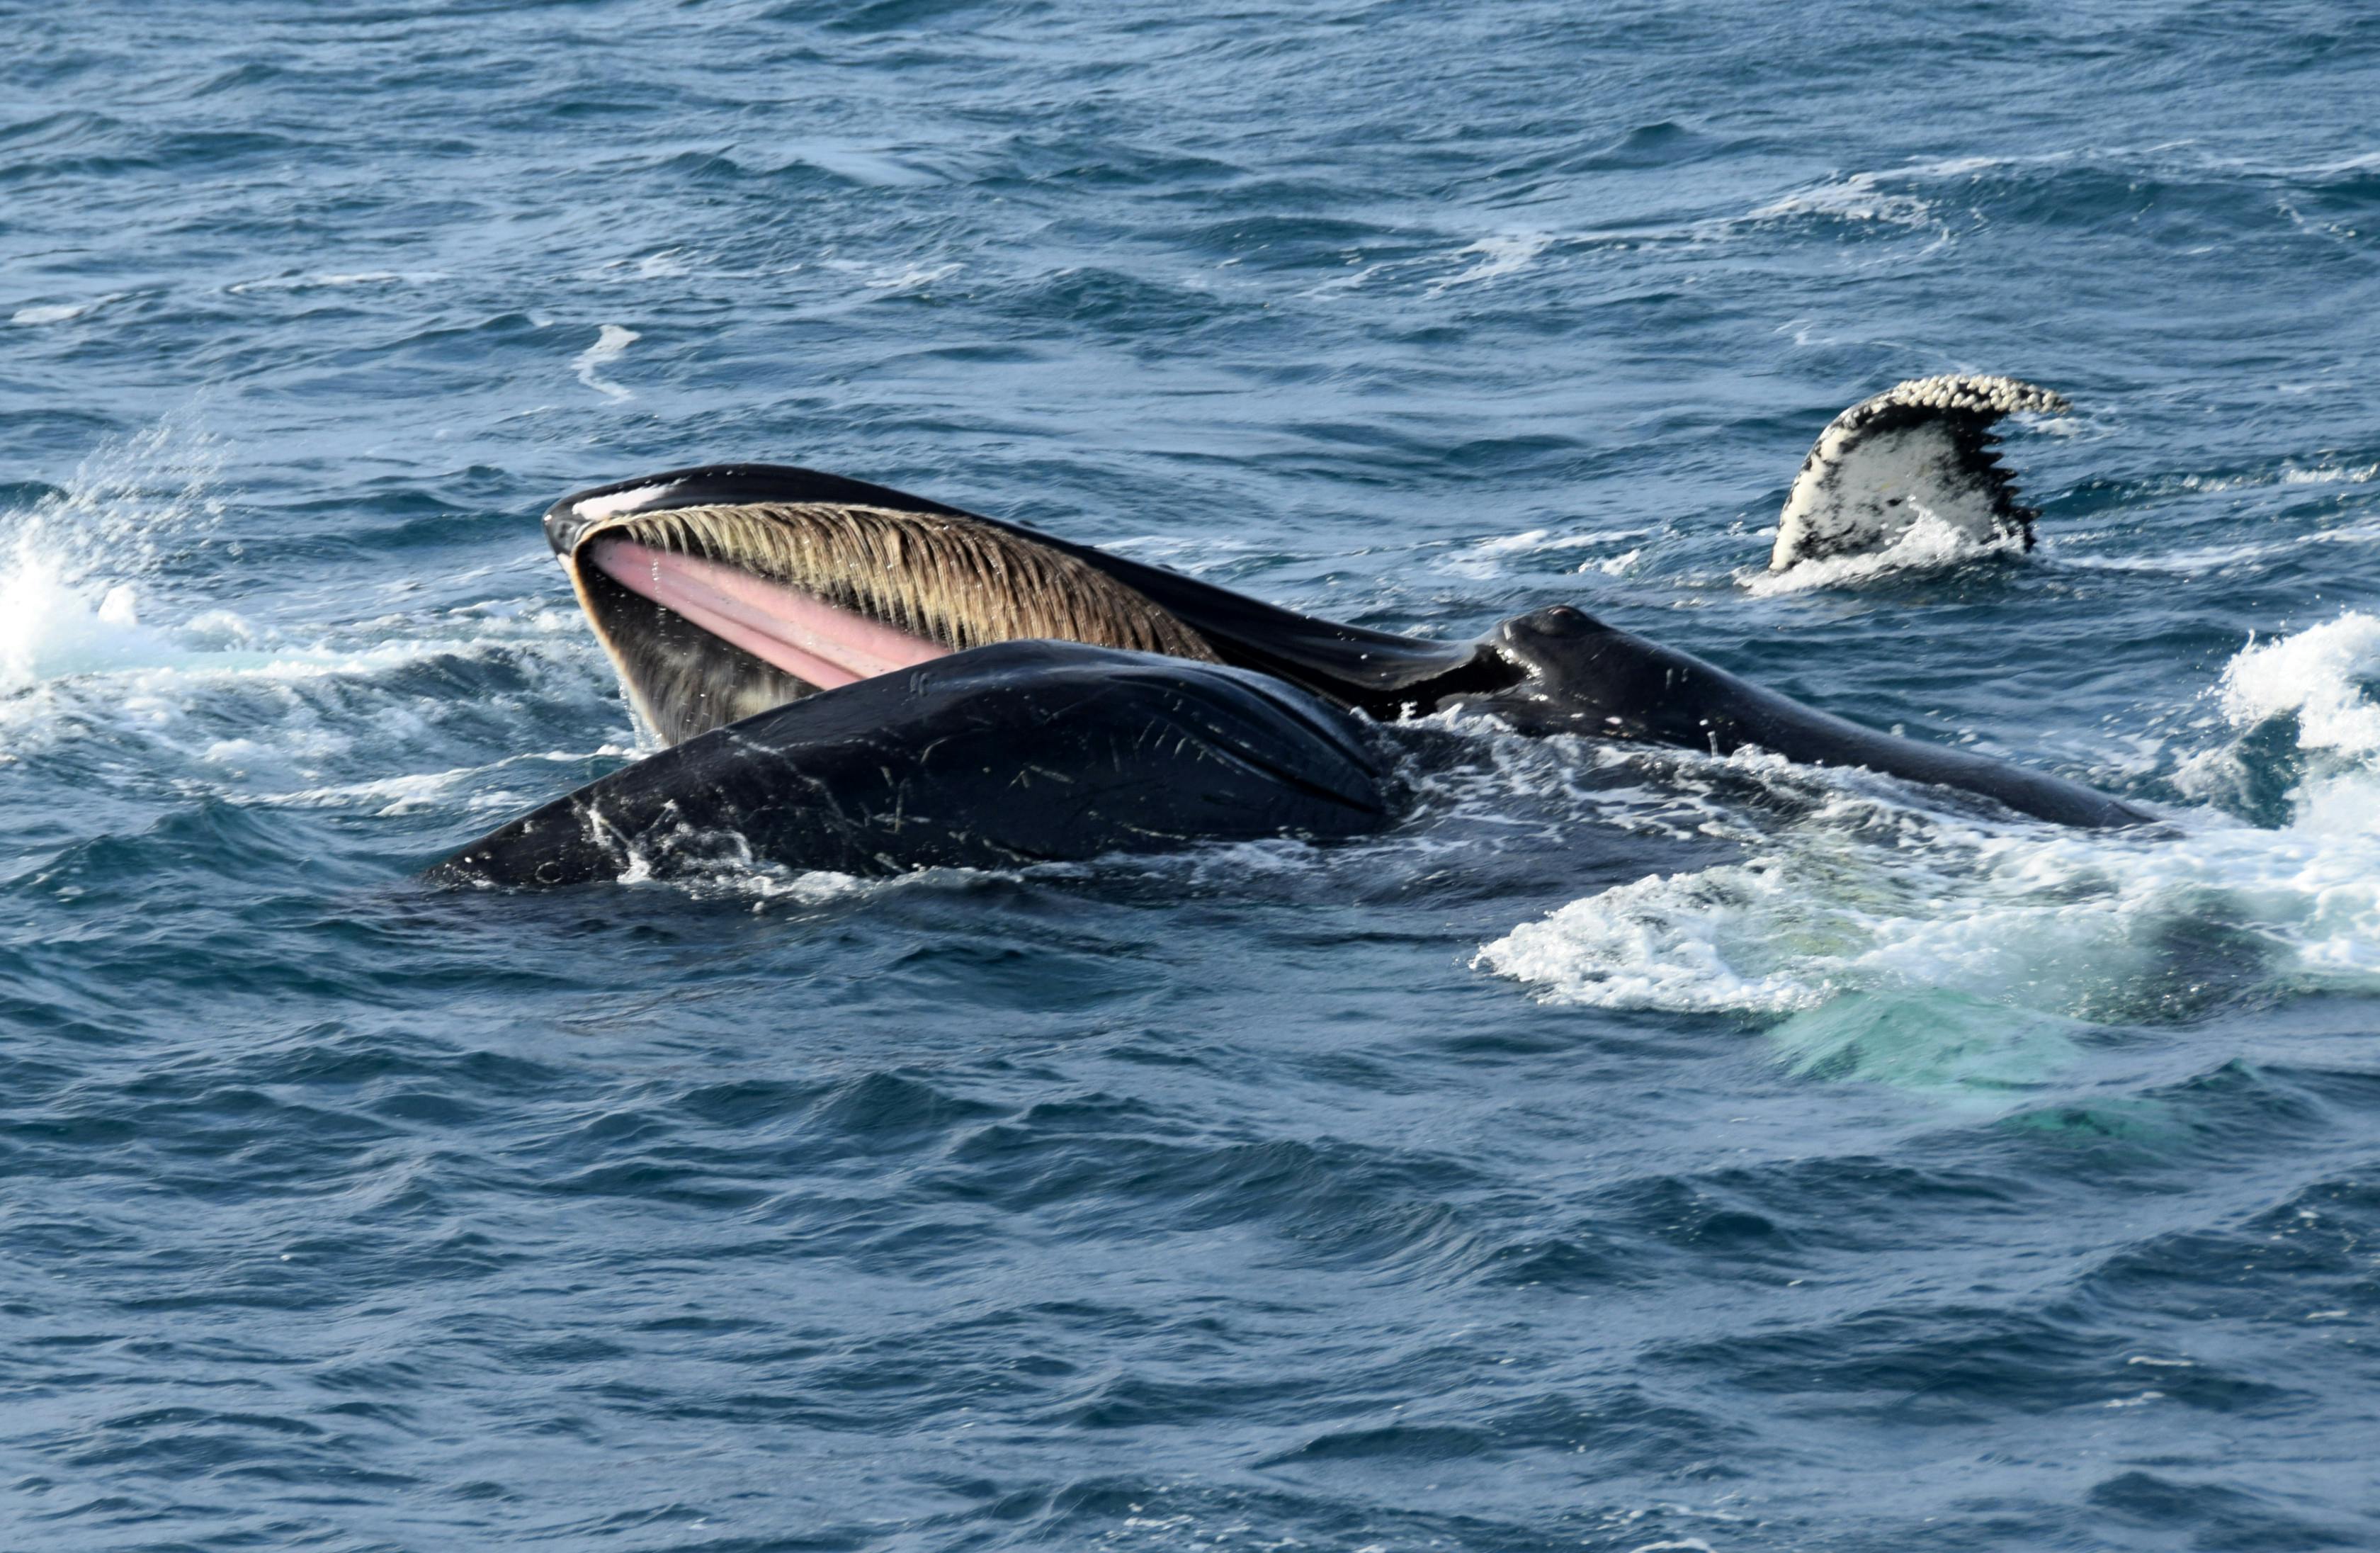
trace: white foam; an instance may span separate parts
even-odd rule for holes
[[[613,882],[622,885],[670,889],[701,899],[747,899],[758,913],[775,905],[816,907],[855,896],[911,888],[931,888],[947,880],[970,877],[970,869],[928,869],[886,879],[871,879],[829,870],[794,869],[759,859],[741,834],[712,832],[701,838],[715,855],[706,866],[689,869],[681,866],[663,877],[655,875],[651,855],[612,832],[597,841],[624,850],[628,862]]]
[[[523,763],[577,763],[596,756],[618,756],[635,753],[624,746],[606,745],[592,752],[552,751],[517,755],[487,765],[460,767],[434,772],[404,773],[354,783],[327,784],[261,797],[253,801],[267,807],[365,808],[378,817],[400,816],[450,804],[464,790],[480,786],[490,773]],[[280,753],[248,739],[220,741],[207,747],[200,757],[210,764],[242,770],[255,765],[276,765]],[[540,800],[517,793],[482,788],[463,801],[468,811],[515,811]]]
[[[1529,267],[1555,240],[1553,233],[1528,232],[1485,237],[1455,251],[1452,257],[1457,260],[1476,256],[1477,261],[1460,273],[1431,284],[1425,295],[1435,297],[1453,287],[1482,285],[1522,271]]]
[[[0,528],[0,696],[55,678],[164,661],[176,650],[165,635],[142,625],[140,595],[164,535],[188,536],[212,525],[221,511],[206,493],[217,459],[210,440],[177,422],[165,421],[132,438],[103,444],[80,464],[65,489]]]
[[[625,401],[634,396],[630,390],[600,375],[600,370],[621,357],[631,344],[641,337],[638,333],[617,324],[606,323],[600,326],[597,341],[573,359],[572,365],[578,382],[615,401]]]
[[[2128,928],[2148,901],[2106,878],[2106,856],[2031,850],[2022,838],[1937,825],[1917,834],[1911,852],[1872,852],[1852,834],[1878,820],[1875,800],[1845,796],[1765,857],[1693,873],[1651,877],[1574,902],[1481,948],[1476,965],[1535,984],[1548,1001],[1608,1007],[1778,1014],[1815,1009],[1845,992],[1905,992],[1944,989],[2055,1013],[2103,977],[2122,974]]]
[[[1349,273],[1320,283],[1296,294],[1302,299],[1326,299],[1364,285],[1369,277],[1383,271],[1387,266],[1378,263],[1366,264],[1358,260],[1348,260]],[[1224,265],[1237,264],[1238,260],[1224,261]]]
[[[1620,529],[1574,535],[1557,535],[1548,528],[1535,528],[1516,535],[1482,540],[1470,546],[1471,553],[1483,556],[1500,556],[1520,553],[1540,553],[1609,543],[1645,537],[1648,530],[1641,528]]]
[[[1762,903],[1779,888],[1774,868],[1758,867],[1713,868],[1697,874],[1656,875],[1571,903],[1539,922],[1524,924],[1479,951],[1474,964],[1537,986],[1548,1001],[1616,1008],[1650,1008],[1691,1012],[1745,1011],[1777,1013],[1816,1004],[1825,991],[1790,975],[1747,966],[1747,934],[1763,917]]]
[[[611,285],[635,281],[678,279],[710,268],[710,256],[679,245],[649,253],[612,259],[575,273],[571,278]],[[539,320],[541,328],[550,321]]]
[[[2227,474],[2190,473],[2143,483],[2138,489],[2139,494],[2151,497],[2182,493],[2196,495],[2217,494],[2284,485],[2323,485],[2345,483],[2369,483],[2380,477],[2380,464],[2345,465],[2331,463],[2309,466],[2284,465],[2278,468]]]
[[[2380,988],[2380,714],[2361,686],[2380,673],[2380,619],[2354,612],[2289,637],[2244,648],[2226,671],[2216,697],[2229,728],[2241,732],[2290,717],[2313,768],[2295,794],[2289,823],[2266,830],[2204,807],[2176,810],[2155,831],[2100,832],[1962,819],[1928,811],[1922,789],[1899,805],[1850,775],[1801,771],[1838,791],[1815,815],[1765,841],[1749,862],[1643,880],[1586,896],[1481,947],[1475,965],[1532,984],[1547,1001],[1597,1006],[1803,1016],[1850,993],[1923,999],[1949,995],[2057,1019],[2155,1015],[2176,985],[2191,986],[2201,972],[2175,962],[2171,925],[2187,921],[2227,937],[2277,985]],[[1973,1024],[1938,1016],[1931,1022],[1971,1037]]]
[[[43,553],[36,538],[20,534],[13,553],[0,569],[0,694],[19,690],[44,680],[156,661],[172,650],[162,637],[140,626],[136,589],[126,582],[93,588],[76,585],[57,558]]]
[[[929,285],[960,273],[965,266],[960,262],[931,264],[911,261],[888,264],[823,256],[816,261],[820,269],[857,278],[864,290],[902,291]],[[1069,268],[1057,273],[1062,274],[1075,273]]]
[[[130,699],[165,696],[164,678],[195,675],[242,675],[290,679],[385,669],[432,649],[421,643],[358,649],[262,642],[250,624],[230,612],[212,609],[175,627],[158,627],[141,622],[140,580],[118,581],[84,570],[79,555],[50,548],[50,531],[37,527],[19,531],[12,551],[0,565],[0,698],[103,673],[122,679],[112,694]],[[6,721],[18,722],[39,709],[20,704]]]
[[[1196,576],[1204,576],[1261,552],[1260,547],[1251,541],[1218,534],[1203,533],[1195,536],[1171,535],[1139,535],[1100,541],[1100,549]]]
[[[2368,483],[2380,477],[2380,462],[2356,467],[2319,466],[2310,468],[2284,467],[2279,478],[2284,484]]]
[[[2380,710],[2362,694],[2362,683],[2380,675],[2380,618],[2354,611],[2293,636],[2247,646],[2228,664],[2218,689],[2223,710],[2235,726],[2249,727],[2279,716],[2297,718],[2300,747],[2362,757],[2380,753]]]
[[[1878,551],[1798,562],[1781,572],[1747,569],[1738,574],[1738,581],[1755,597],[1772,597],[1826,588],[1850,586],[1895,573],[1929,570],[1962,564],[1996,554],[2022,553],[2022,539],[2014,535],[1998,535],[1983,540],[1920,506],[1918,517],[1892,543]]]
[[[134,437],[102,444],[58,491],[15,517],[0,516],[0,744],[14,754],[102,725],[158,741],[158,747],[219,770],[292,772],[310,779],[310,768],[342,752],[350,739],[323,722],[302,686],[334,676],[374,676],[431,656],[516,653],[558,638],[584,656],[576,610],[540,601],[494,601],[458,609],[429,621],[390,616],[292,640],[202,599],[187,598],[159,555],[188,556],[222,513],[209,491],[217,459],[212,441],[174,418]],[[208,709],[223,710],[225,692],[239,699],[253,733],[225,739]],[[377,714],[401,744],[419,719],[409,702]],[[609,683],[591,654],[587,660],[590,682]]]
[[[2227,544],[2165,552],[2161,554],[2096,556],[2073,552],[2072,544],[2081,536],[2066,536],[2055,557],[2058,565],[2078,569],[2131,574],[2151,573],[2199,578],[2226,568],[2252,565],[2295,549],[2302,540],[2293,540],[2265,544]],[[2307,536],[2307,540],[2320,540],[2333,536]]]
[[[1463,576],[1484,579],[1505,575],[1512,561],[1621,544],[1645,538],[1649,531],[1643,528],[1616,529],[1565,535],[1541,527],[1512,535],[1484,539],[1443,558],[1438,564],[1439,570]],[[1574,569],[1581,574],[1594,569],[1617,576],[1641,556],[1641,546],[1609,557],[1583,560]]]

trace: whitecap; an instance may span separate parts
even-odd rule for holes
[[[876,273],[862,283],[869,288],[882,290],[908,290],[929,285],[960,273],[965,266],[957,262],[948,262],[937,265],[908,265],[896,272]]]
[[[127,582],[92,588],[77,584],[59,559],[44,553],[38,540],[25,538],[0,571],[0,695],[50,679],[156,661],[174,651],[162,636],[140,625],[136,588]]]
[[[1523,924],[1478,951],[1474,965],[1536,985],[1548,1001],[1607,1008],[1779,1013],[1816,1004],[1826,990],[1790,974],[1750,966],[1736,942],[1748,924],[1774,914],[1763,910],[1783,887],[1774,866],[1755,865],[1642,879],[1566,904],[1540,921]]]
[[[1543,232],[1526,232],[1485,237],[1455,251],[1451,258],[1461,260],[1476,256],[1477,261],[1462,272],[1431,284],[1425,295],[1434,297],[1456,286],[1482,285],[1525,270],[1555,241],[1553,234]]]
[[[1912,194],[1887,191],[1882,180],[1923,176],[1926,169],[1912,167],[1889,173],[1860,172],[1804,188],[1752,210],[1742,219],[1753,224],[1818,214],[1844,221],[1873,222],[1915,228],[1934,226],[1934,208],[1929,201]]]
[[[61,676],[161,661],[175,650],[165,636],[142,625],[141,591],[164,538],[187,538],[212,525],[222,509],[207,493],[220,457],[211,439],[178,419],[170,418],[132,437],[104,443],[83,460],[63,488],[13,520],[0,539],[0,695]]]
[[[541,654],[583,666],[589,685],[608,686],[611,678],[585,644],[577,611],[544,598],[482,600],[424,618],[394,616],[306,633],[297,639],[203,598],[189,598],[159,556],[188,553],[222,516],[211,486],[219,458],[212,440],[174,417],[136,436],[102,443],[55,492],[0,526],[0,742],[13,756],[98,726],[140,730],[207,767],[297,772],[341,752],[348,741],[321,720],[313,682],[381,676],[429,658]],[[245,703],[249,732],[227,738],[214,718],[228,696]],[[393,726],[414,716],[408,707],[382,713]]]
[[[606,323],[600,326],[598,340],[572,360],[571,364],[578,381],[587,386],[614,400],[625,401],[634,396],[630,390],[601,375],[599,370],[618,359],[631,344],[641,337],[638,333],[618,324]]]
[[[2380,477],[2380,462],[2360,466],[2345,467],[2331,465],[2318,466],[2311,468],[2285,467],[2280,474],[2281,483],[2289,484],[2368,483]]]
[[[351,783],[319,785],[285,793],[267,795],[249,801],[264,807],[308,808],[360,808],[383,819],[449,806],[462,794],[461,807],[468,812],[513,811],[542,800],[483,785],[490,774],[524,763],[576,764],[595,757],[633,755],[627,746],[607,744],[592,751],[550,751],[517,754],[489,764],[458,767],[438,771],[404,773]],[[283,752],[244,738],[217,741],[201,751],[200,758],[211,765],[237,770],[278,764]]]
[[[1366,264],[1358,260],[1347,261],[1350,273],[1319,283],[1295,295],[1301,299],[1326,299],[1339,294],[1354,290],[1365,285],[1369,278],[1386,268],[1384,264]],[[1237,264],[1237,260],[1223,261],[1223,266]]]
[[[111,293],[81,302],[37,305],[19,308],[11,314],[10,322],[15,325],[38,326],[72,321],[123,298],[126,293]]]
[[[241,295],[258,292],[291,291],[426,284],[449,278],[444,273],[426,271],[320,272],[264,277],[236,283],[225,288],[231,294]]]

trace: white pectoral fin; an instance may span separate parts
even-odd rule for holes
[[[2039,386],[2001,376],[1953,375],[1907,381],[1840,414],[1821,433],[1803,464],[1781,515],[1770,569],[1782,570],[1803,561],[1873,553],[1895,545],[1920,518],[1933,521],[1978,544],[2010,539],[2029,547],[2034,513],[2018,503],[2013,480],[1997,458],[1993,424],[2009,414],[2025,412],[2060,415],[2070,407],[2062,395]]]

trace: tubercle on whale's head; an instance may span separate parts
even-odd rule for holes
[[[1569,733],[1637,738],[1644,732],[1628,710],[1628,675],[1610,651],[1621,637],[1613,628],[1573,606],[1560,603],[1512,618],[1496,626],[1479,644],[1481,659],[1505,665],[1508,683],[1466,703],[1530,734]]]
[[[1568,604],[1556,604],[1508,620],[1498,628],[1497,637],[1510,649],[1526,656],[1542,654],[1554,644],[1575,643],[1610,631],[1602,622]]]

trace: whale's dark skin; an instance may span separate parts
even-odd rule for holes
[[[938,866],[993,868],[1288,834],[1325,840],[1366,833],[1391,822],[1397,786],[1361,719],[1283,682],[1237,669],[1065,641],[999,643],[807,698],[677,745],[565,796],[474,842],[430,870],[432,882],[532,886],[613,880],[638,867],[660,878],[748,858],[804,868],[877,876]]]
[[[1525,676],[1517,686],[1472,700],[1522,732],[1590,734],[1727,754],[1751,746],[1804,764],[1864,768],[1902,779],[1977,793],[2032,818],[2083,828],[2113,828],[2146,822],[2149,815],[2098,791],[2041,770],[1871,730],[1763,688],[1688,654],[1607,625],[1568,606],[1555,606],[1505,622],[1480,644],[1523,668]]]
[[[1558,606],[1512,619],[1474,642],[1437,642],[1307,617],[1201,581],[883,487],[786,466],[735,465],[672,471],[572,495],[546,514],[548,540],[566,560],[603,516],[744,504],[841,504],[966,518],[1075,558],[1143,596],[1195,630],[1221,663],[1058,642],[999,642],[794,700],[687,740],[476,841],[431,871],[433,880],[534,885],[616,878],[640,862],[657,871],[740,854],[790,867],[873,874],[937,865],[997,867],[1278,834],[1342,839],[1394,822],[1395,784],[1362,734],[1363,724],[1459,708],[1488,714],[1528,734],[1564,734],[1670,746],[1721,755],[1754,746],[1801,763],[1857,768],[1976,794],[2035,819],[2081,827],[2133,826],[2151,817],[2114,797],[2041,770],[1876,732],[1764,689],[1704,661]],[[681,684],[770,671],[662,609],[646,612]]]

